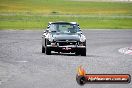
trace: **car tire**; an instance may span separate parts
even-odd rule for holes
[[[81,52],[77,51],[76,50],[75,55],[79,56],[77,55],[80,55],[80,53]]]
[[[45,50],[46,55],[51,55],[51,51],[50,48],[46,47]]]
[[[86,56],[86,48],[85,48],[81,50],[81,56]]]
[[[50,47],[48,47],[46,46],[50,44],[50,43],[48,39],[46,39],[45,42],[45,51],[46,55],[51,55],[51,51]]]
[[[45,53],[45,47],[42,46],[42,53]]]

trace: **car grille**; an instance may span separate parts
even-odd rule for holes
[[[59,40],[61,41],[56,41],[56,43],[58,46],[62,46],[71,45],[78,45],[78,42],[73,40]]]

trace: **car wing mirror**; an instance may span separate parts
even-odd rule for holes
[[[49,29],[46,29],[44,33],[49,33]]]
[[[42,35],[42,39],[48,32],[49,34],[49,30],[47,29],[45,30],[44,31]]]
[[[76,33],[81,34],[82,34],[82,31],[80,30]]]
[[[47,26],[47,29],[51,28],[49,27],[51,26]]]
[[[42,32],[45,33],[46,33],[46,31]]]

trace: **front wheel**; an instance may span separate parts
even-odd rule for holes
[[[85,48],[81,50],[81,56],[86,56],[86,48]]]
[[[77,56],[81,54],[80,53],[78,50],[75,52],[75,56],[76,54]]]
[[[50,48],[46,47],[45,50],[46,55],[51,55],[51,51]]]
[[[45,48],[46,47],[42,46],[42,53],[45,53]]]

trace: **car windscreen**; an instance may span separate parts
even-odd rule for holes
[[[75,24],[66,24],[62,23],[64,24],[60,24],[56,23],[58,24],[51,24],[50,27],[50,31],[53,31],[63,33],[77,33],[79,30],[78,26]]]

